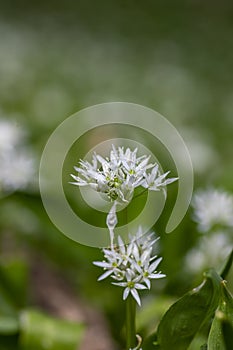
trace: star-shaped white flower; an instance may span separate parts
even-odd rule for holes
[[[123,300],[126,300],[129,295],[130,294],[131,294],[138,304],[140,306],[141,306],[141,302],[137,289],[140,290],[148,289],[146,287],[146,286],[141,283],[139,283],[140,277],[141,276],[136,276],[134,272],[132,270],[128,269],[127,269],[125,274],[126,280],[125,282],[113,282],[112,284],[123,287],[125,288],[123,294]]]

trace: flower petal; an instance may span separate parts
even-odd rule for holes
[[[132,288],[134,289],[130,289],[130,291],[132,295],[136,301],[139,306],[141,306],[141,301],[138,293],[136,289]]]

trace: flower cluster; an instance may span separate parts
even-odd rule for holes
[[[116,148],[113,144],[109,158],[104,158],[97,154],[94,154],[91,163],[80,159],[79,166],[74,168],[79,175],[71,175],[75,182],[70,183],[79,186],[89,186],[99,192],[106,194],[109,199],[113,201],[113,205],[107,216],[106,224],[109,230],[110,240],[110,248],[103,249],[104,257],[104,261],[95,261],[94,264],[104,269],[104,273],[97,279],[100,281],[110,276],[113,280],[112,284],[119,286],[124,288],[123,295],[124,301],[131,294],[138,304],[141,305],[140,297],[137,290],[151,289],[151,280],[165,277],[165,275],[157,271],[158,266],[162,259],[153,254],[153,246],[157,239],[153,239],[153,233],[145,236],[140,227],[135,236],[129,235],[129,244],[125,245],[120,235],[116,246],[115,235],[114,230],[117,224],[116,206],[125,202],[129,203],[133,196],[134,190],[140,186],[146,190],[158,191],[162,190],[165,191],[165,186],[177,180],[177,178],[167,178],[168,172],[161,174],[158,164],[153,164],[149,163],[150,156],[137,156],[137,148],[132,151],[128,148],[125,151],[123,147]]]
[[[109,158],[104,158],[97,154],[93,154],[92,163],[86,161],[80,160],[79,167],[74,167],[78,174],[77,176],[72,174],[71,175],[75,182],[70,182],[73,184],[79,186],[89,186],[99,192],[106,194],[109,199],[118,201],[119,202],[129,202],[132,198],[135,188],[141,186],[146,189],[155,191],[164,190],[165,186],[177,180],[177,178],[166,178],[169,172],[162,174],[160,172],[158,164],[153,164],[149,163],[150,156],[145,155],[138,157],[137,154],[137,148],[132,151],[128,148],[125,151],[123,147],[116,148],[113,144]]]
[[[110,276],[114,281],[111,283],[124,288],[123,297],[124,300],[131,294],[139,305],[141,305],[139,294],[137,290],[150,289],[152,279],[158,279],[166,276],[156,270],[162,259],[152,254],[152,248],[157,239],[153,239],[153,233],[146,236],[144,236],[140,227],[136,235],[137,236],[129,236],[130,243],[126,246],[120,236],[118,236],[118,246],[110,249],[103,249],[104,257],[104,261],[98,261],[93,263],[97,266],[101,267],[106,271],[97,279],[100,281]]]
[[[213,189],[209,189],[209,190],[197,192],[195,196],[192,204],[194,209],[194,218],[198,223],[198,227],[201,232],[206,232],[212,229],[216,226],[229,227],[233,227],[233,196],[226,192],[222,190]]]

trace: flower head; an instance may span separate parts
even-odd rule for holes
[[[138,291],[146,289],[150,289],[151,285],[150,279],[158,279],[166,276],[160,272],[157,272],[157,268],[162,259],[152,255],[153,244],[158,240],[153,238],[153,234],[146,235],[142,236],[142,231],[140,227],[135,237],[129,235],[130,243],[126,246],[124,244],[122,238],[118,235],[118,247],[113,247],[110,249],[103,249],[104,257],[104,261],[100,261],[94,262],[95,265],[104,268],[105,272],[100,276],[98,280],[102,280],[110,276],[114,280],[113,284],[124,288],[123,295],[123,301],[131,294],[138,304],[141,305],[140,297]]]
[[[158,165],[149,163],[150,156],[137,156],[137,148],[132,151],[128,148],[125,151],[123,147],[116,148],[113,144],[109,157],[104,158],[98,154],[94,154],[91,162],[80,160],[78,167],[74,167],[78,174],[78,175],[70,174],[75,181],[70,183],[79,186],[89,186],[98,192],[105,193],[109,199],[120,202],[124,202],[128,203],[132,198],[135,188],[141,186],[147,189],[157,191],[164,188],[167,185],[177,180],[177,178],[166,179],[169,172],[161,175]]]
[[[206,232],[212,229],[216,226],[231,227],[233,226],[233,196],[226,192],[222,190],[213,189],[209,189],[209,190],[197,192],[194,198],[192,203],[194,210],[194,218],[198,223],[198,227],[201,232]]]

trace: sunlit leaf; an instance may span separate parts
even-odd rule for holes
[[[162,350],[169,350],[173,349],[178,350],[186,350],[197,332],[206,321],[211,318],[217,308],[220,295],[221,277],[213,270],[209,270],[205,275],[205,279],[201,285],[186,294],[175,303],[170,308],[166,313],[160,323],[158,329],[158,343]]]

